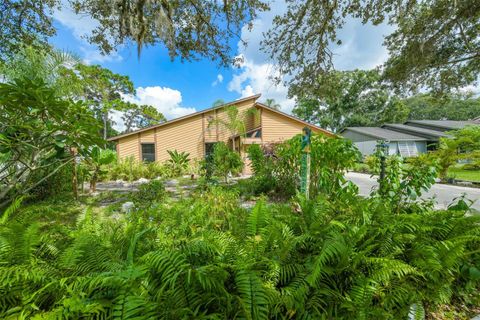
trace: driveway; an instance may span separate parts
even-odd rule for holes
[[[465,193],[470,200],[477,200],[472,207],[480,212],[480,188],[473,188],[441,184],[434,184],[430,190],[422,195],[422,198],[426,199],[434,197],[437,203],[436,207],[439,209],[444,209],[452,202],[454,198],[458,197]],[[369,195],[372,188],[378,186],[375,176],[373,179],[369,174],[365,174],[353,172],[346,173],[346,178],[356,184],[359,188],[359,194],[365,196]]]

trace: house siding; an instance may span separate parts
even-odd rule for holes
[[[262,125],[262,137],[263,143],[278,143],[284,141],[293,137],[294,136],[302,133],[302,130],[306,125],[298,121],[293,120],[275,112],[267,109],[262,109],[262,115],[261,119]],[[312,126],[310,126],[313,132],[318,132],[321,131]]]
[[[174,124],[168,126],[157,128],[156,139],[157,137],[156,156],[157,161],[163,162],[171,158],[170,157],[167,151],[170,150],[176,150],[179,152],[186,152],[190,154],[190,159],[198,159],[203,157],[203,142],[202,119],[202,115],[197,115],[197,116],[183,120]]]
[[[138,145],[139,143],[139,139],[138,135],[131,135],[133,136],[129,136],[119,139],[117,148],[118,150],[118,158],[125,158],[132,157],[137,160],[139,160],[139,149]]]

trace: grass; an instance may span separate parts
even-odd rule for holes
[[[454,168],[450,168],[448,173],[449,177],[452,177],[456,179],[475,182],[480,182],[480,170],[465,170],[458,167],[452,167]]]

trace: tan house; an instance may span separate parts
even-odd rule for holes
[[[257,101],[261,94],[253,96],[230,102],[220,106],[204,110],[156,125],[110,138],[107,140],[117,142],[116,149],[119,158],[133,157],[138,160],[163,162],[169,159],[168,150],[184,151],[190,153],[190,159],[203,159],[205,155],[212,151],[215,143],[220,141],[227,142],[231,147],[234,142],[238,151],[240,146],[240,153],[246,164],[244,173],[250,173],[246,150],[249,144],[279,143],[301,133],[303,127],[308,126],[314,132],[332,136],[331,132],[269,107]],[[226,107],[235,105],[241,114],[245,114],[245,119],[246,134],[241,136],[233,136],[220,122],[214,119],[227,120]],[[258,112],[252,113],[245,112],[252,108],[256,108]]]

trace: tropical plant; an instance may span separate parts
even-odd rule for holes
[[[180,152],[176,150],[167,150],[168,153],[170,157],[167,161],[172,171],[172,172],[175,176],[179,176],[181,175],[188,169],[190,160],[189,158],[190,154],[189,153],[184,151]]]
[[[116,154],[114,151],[107,149],[102,149],[97,146],[95,146],[89,151],[88,156],[83,160],[86,166],[90,177],[90,192],[96,192],[96,185],[100,177],[100,175],[106,172],[105,166],[115,161],[116,159]]]
[[[228,183],[228,176],[238,174],[242,171],[244,164],[240,156],[237,152],[230,150],[227,145],[223,142],[219,142],[215,144],[214,149],[213,155],[214,173],[219,176],[223,177],[226,183]]]
[[[339,190],[346,190],[340,187],[346,184],[353,188],[356,188],[344,179],[344,172],[353,166],[360,158],[359,152],[349,140],[336,138],[327,138],[321,135],[313,135],[311,149],[311,179],[310,192],[314,197],[319,194],[324,194],[328,196],[336,196]],[[272,150],[265,149],[263,156],[259,155],[257,146],[249,150],[249,156],[252,161],[252,166],[254,170],[254,178],[258,181],[264,181],[266,186],[273,186],[274,193],[277,197],[290,199],[297,192],[300,180],[299,176],[301,163],[301,139],[299,135],[280,144],[274,145]],[[264,189],[262,192],[266,193],[269,191]]]
[[[210,318],[229,319],[278,319],[301,318],[324,319],[334,318],[353,319],[404,319],[410,313],[425,314],[453,301],[471,306],[477,304],[480,279],[478,245],[480,241],[479,216],[466,215],[465,208],[455,207],[445,211],[402,212],[394,213],[387,209],[379,198],[362,198],[350,193],[349,197],[305,199],[301,197],[294,199],[299,205],[294,211],[290,204],[269,205],[263,198],[250,210],[239,208],[237,193],[214,186],[194,198],[158,204],[119,219],[112,219],[98,210],[77,208],[75,220],[69,215],[58,214],[60,208],[45,204],[20,209],[17,200],[0,226],[0,318],[41,318],[94,319],[103,318],[146,319]],[[63,223],[52,224],[52,219]]]
[[[95,121],[89,109],[80,102],[75,102],[57,97],[56,92],[52,89],[41,79],[35,78],[31,79],[19,78],[12,82],[0,83],[0,123],[2,123],[2,130],[0,134],[0,207],[18,195],[25,194],[74,160],[69,150],[75,149],[79,152],[86,152],[91,146],[101,142],[96,133]],[[33,174],[40,169],[52,168],[47,175],[33,181]]]
[[[230,135],[228,138],[233,140],[232,141],[233,150],[236,151],[236,144],[235,139],[238,137],[243,137],[247,130],[247,121],[249,117],[257,117],[259,113],[257,109],[253,107],[248,109],[244,111],[240,111],[235,105],[231,105],[225,107],[226,118],[222,117],[218,117],[210,121],[208,125],[210,127],[214,125],[219,125],[228,131]],[[240,138],[240,149],[242,141]]]
[[[160,177],[164,177],[166,178],[174,176],[172,169],[168,165],[157,162],[145,162],[136,160],[134,157],[126,157],[110,164],[106,168],[106,173],[102,178],[109,181],[115,180],[134,181],[142,178],[151,179]]]
[[[276,99],[269,98],[265,100],[265,105],[269,107],[270,108],[277,110],[281,109],[280,103],[279,105],[275,100]]]

